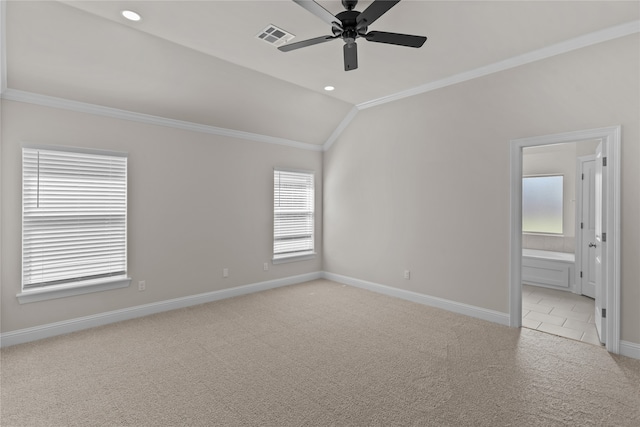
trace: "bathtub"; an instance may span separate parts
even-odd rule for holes
[[[548,251],[532,249],[523,249],[522,254],[522,283],[532,285],[570,291],[574,288],[575,276],[575,255],[571,253]]]

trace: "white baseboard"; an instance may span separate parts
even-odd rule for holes
[[[316,272],[294,276],[246,285],[233,288],[199,294],[107,312],[23,329],[0,334],[0,347],[5,347],[74,332],[90,328],[167,311],[201,304],[276,288],[300,283],[321,278],[322,272]]]
[[[163,301],[57,322],[0,334],[0,347],[5,347],[60,335],[171,310],[182,308],[234,297],[323,278],[348,285],[438,308],[464,315],[508,326],[509,322],[509,314],[413,292],[328,272],[315,272],[306,274],[294,276],[190,296]],[[620,340],[620,355],[640,360],[640,344]]]
[[[430,306],[492,322],[504,325],[509,327],[509,314],[435,297],[430,296],[387,286],[354,278],[326,272],[323,272],[321,277],[329,280],[387,295]],[[628,357],[640,360],[640,344],[620,340],[619,354]]]
[[[439,308],[456,313],[504,325],[509,326],[509,314],[483,308],[414,292],[391,287],[354,278],[326,272],[323,272],[322,277],[326,279],[352,286],[395,297],[433,307]]]
[[[630,342],[621,340],[619,348],[620,351],[620,355],[640,360],[640,344]]]

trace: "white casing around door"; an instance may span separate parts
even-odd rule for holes
[[[602,143],[601,142],[596,149],[595,170],[595,241],[593,242],[595,246],[595,286],[596,290],[595,305],[595,321],[598,334],[601,343],[606,344],[606,317],[603,313],[603,310],[606,306],[606,293],[604,288],[606,261],[603,257],[607,256],[603,246],[605,243],[604,233],[606,232],[603,227],[606,223],[605,212],[603,209],[603,201],[606,196],[604,193],[605,189],[603,185],[603,163],[604,159]]]

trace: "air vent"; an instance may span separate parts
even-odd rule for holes
[[[256,37],[268,43],[277,47],[282,45],[295,37],[294,35],[283,30],[273,25],[268,25],[264,30],[259,33]]]

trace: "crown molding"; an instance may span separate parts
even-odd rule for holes
[[[312,151],[322,151],[322,145],[318,145],[270,136],[200,124],[186,121],[172,119],[114,108],[76,101],[7,88],[2,94],[3,99],[62,109],[101,116],[173,128],[195,132],[209,134],[265,143],[280,145]]]
[[[414,96],[488,75],[531,63],[582,48],[634,34],[640,32],[640,19],[580,36],[536,50],[485,66],[451,76],[379,98],[357,104],[347,115],[330,136],[323,146],[324,151],[328,150],[352,121],[359,111]]]
[[[347,114],[345,117],[336,128],[330,136],[323,146],[323,151],[327,151],[332,145],[339,137],[345,129],[346,129],[357,114],[359,110],[355,105]]]
[[[591,33],[491,64],[402,91],[355,105],[338,125],[323,145],[319,145],[270,136],[183,121],[59,98],[7,88],[6,49],[6,0],[0,0],[0,94],[3,99],[22,102],[121,119],[197,132],[246,140],[287,146],[312,151],[327,151],[355,118],[359,111],[421,94],[534,62],[589,46],[640,32],[640,19]]]
[[[358,104],[356,109],[361,110],[385,104],[445,87],[513,68],[592,45],[626,36],[640,32],[640,19],[623,24],[580,36],[536,50],[501,61],[419,86],[393,94]]]

